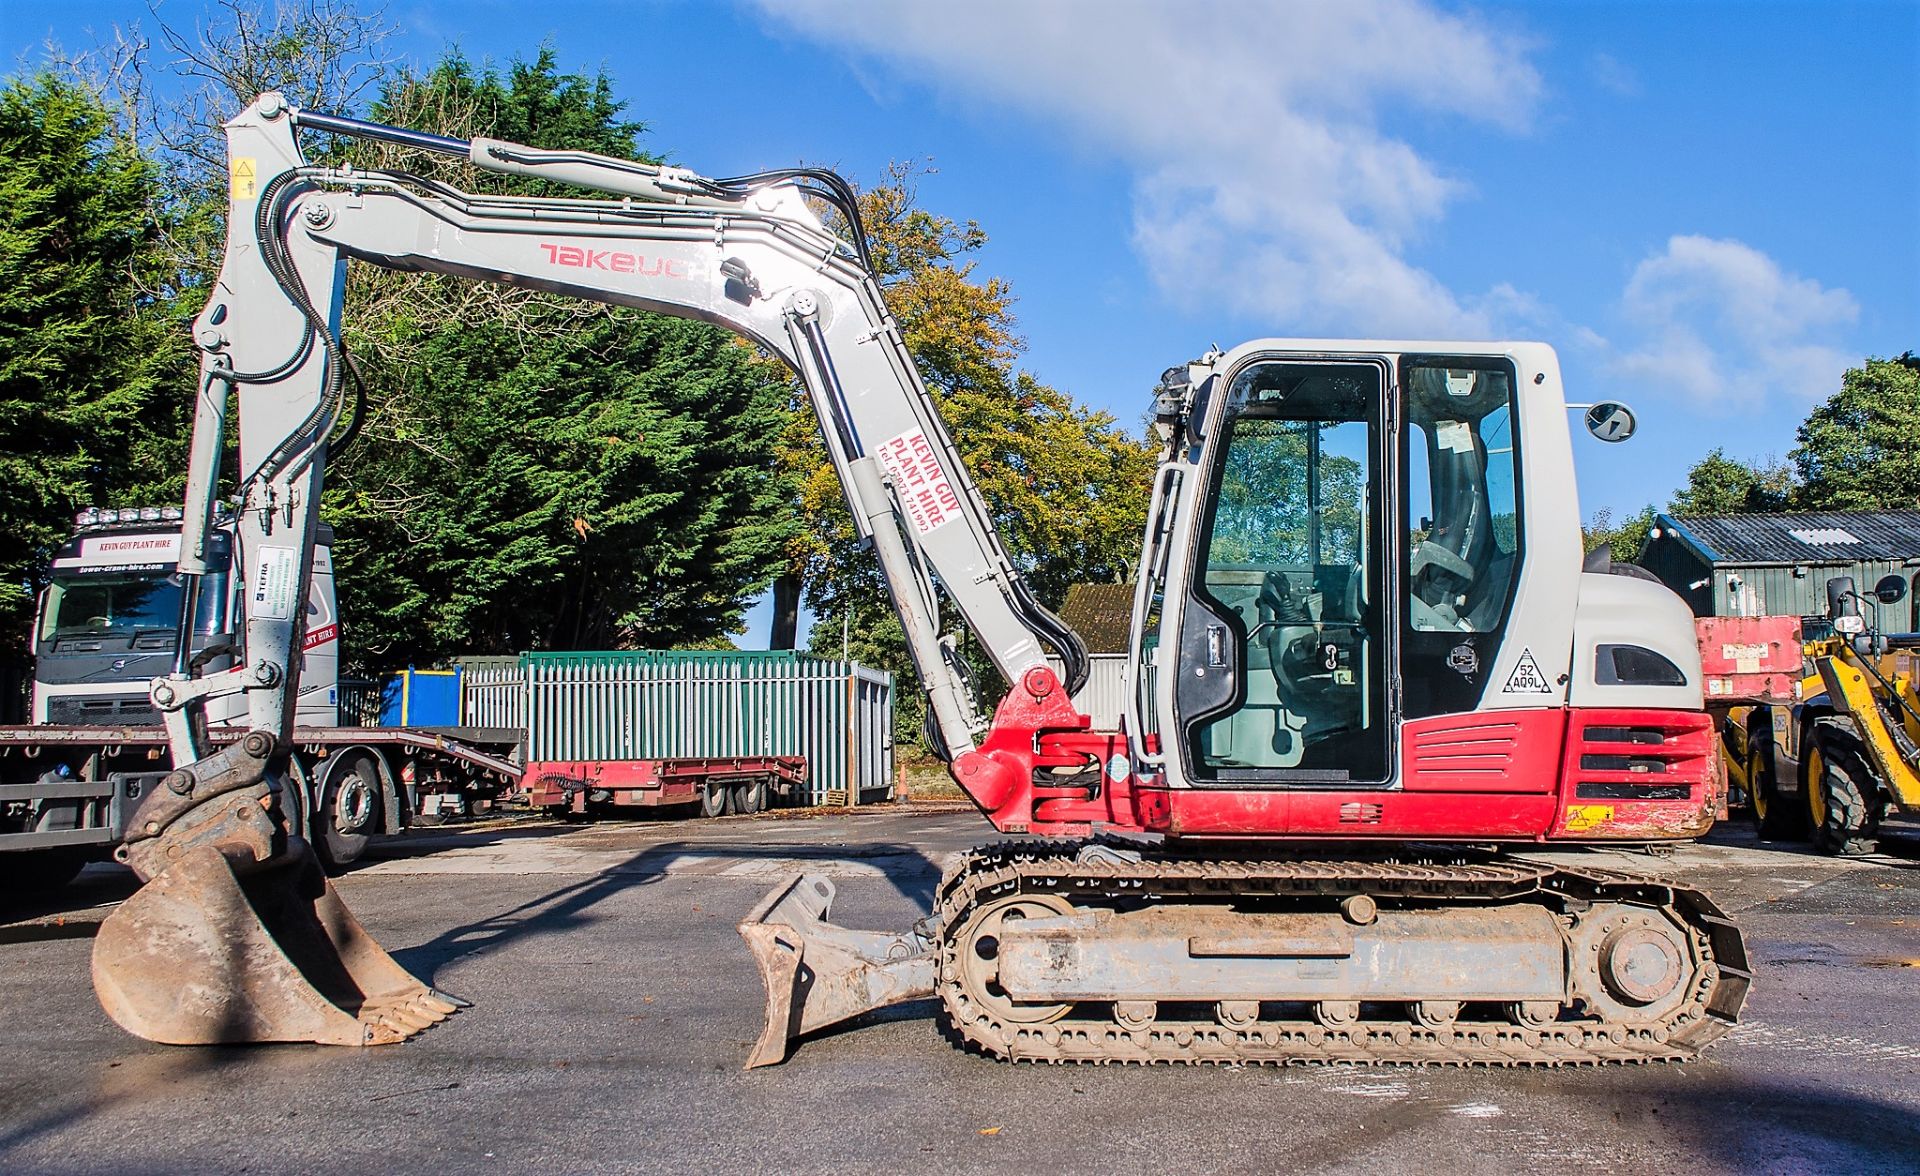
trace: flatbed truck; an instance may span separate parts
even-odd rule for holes
[[[0,902],[11,892],[58,887],[119,845],[150,773],[172,769],[167,734],[148,694],[151,680],[181,666],[208,673],[235,664],[245,588],[280,573],[273,567],[234,571],[229,531],[215,531],[213,547],[217,570],[187,591],[178,576],[179,508],[82,511],[73,535],[56,553],[34,625],[35,670],[30,724],[0,727]],[[339,622],[330,554],[331,534],[323,530],[307,599],[308,618],[289,777],[281,800],[291,832],[308,840],[331,870],[357,861],[373,836],[508,809],[589,814],[636,806],[696,805],[707,815],[759,809],[804,779],[805,762],[790,755],[527,765],[525,731],[518,727],[341,725]],[[208,738],[219,745],[245,735],[239,708],[208,715]]]

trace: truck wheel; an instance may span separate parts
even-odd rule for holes
[[[1815,724],[1806,768],[1808,805],[1815,847],[1826,853],[1847,856],[1870,854],[1877,848],[1877,782],[1864,749],[1845,719],[1820,719]]]
[[[377,763],[364,753],[349,753],[329,774],[318,818],[319,832],[315,847],[323,863],[331,872],[355,862],[364,854],[373,833],[381,827],[381,785]]]
[[[757,778],[753,780],[736,785],[733,790],[733,811],[742,814],[750,814],[762,811],[767,807],[768,793],[768,786],[765,778]]]
[[[1748,748],[1749,810],[1760,839],[1772,841],[1798,841],[1807,838],[1809,823],[1806,806],[1788,803],[1780,794],[1771,755],[1749,738]]]
[[[703,784],[700,802],[701,815],[708,817],[718,817],[728,811],[731,798],[731,789],[725,785],[710,781]]]

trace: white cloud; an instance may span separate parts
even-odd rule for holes
[[[1679,234],[1668,240],[1665,251],[1645,258],[1636,268],[1622,294],[1621,309],[1640,341],[1611,356],[1608,369],[1653,391],[1674,389],[1700,405],[1757,406],[1772,398],[1803,405],[1837,390],[1840,374],[1859,357],[1844,346],[1843,332],[1858,319],[1859,306],[1850,292],[1784,271],[1770,256],[1741,242]]]
[[[1589,72],[1594,82],[1603,89],[1620,97],[1638,97],[1643,90],[1637,71],[1606,52],[1595,52],[1589,60]]]
[[[1163,289],[1183,303],[1241,311],[1271,324],[1272,331],[1485,335],[1495,323],[1478,304],[1502,298],[1465,299],[1406,258],[1405,249],[1464,190],[1461,183],[1380,126],[1384,114],[1401,110],[1449,116],[1513,131],[1525,130],[1542,88],[1525,44],[1492,25],[1415,0],[1372,3],[1280,4],[1226,0],[1180,5],[1137,0],[973,0],[965,4],[882,3],[875,0],[754,0],[770,20],[927,82],[959,101],[1011,110],[1066,127],[1085,149],[1117,158],[1134,168],[1134,245]]]

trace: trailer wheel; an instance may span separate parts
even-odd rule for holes
[[[1816,848],[1826,853],[1844,856],[1871,854],[1877,847],[1877,787],[1869,759],[1847,720],[1825,717],[1815,723],[1806,769],[1808,805]]]
[[[345,754],[329,774],[318,816],[319,832],[315,847],[323,863],[331,872],[355,862],[364,854],[373,833],[381,827],[381,783],[377,763],[368,755],[358,752]]]
[[[764,777],[757,777],[752,780],[735,785],[733,791],[733,809],[736,813],[749,814],[761,812],[767,808],[768,796],[768,783]]]
[[[1750,729],[1747,740],[1747,778],[1749,782],[1748,806],[1759,837],[1771,841],[1803,841],[1808,835],[1810,821],[1806,806],[1790,804],[1781,796],[1772,756],[1767,749],[1771,744],[1771,731],[1766,734],[1767,743],[1762,744]]]
[[[727,785],[707,780],[703,785],[699,804],[702,816],[719,817],[729,810],[732,791]]]

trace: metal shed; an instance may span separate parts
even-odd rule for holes
[[[1636,561],[1682,596],[1697,616],[1825,616],[1827,583],[1834,576],[1851,576],[1862,592],[1890,573],[1913,579],[1920,570],[1920,511],[1881,512],[1796,512],[1742,515],[1659,515]],[[1884,618],[1890,628],[1917,628],[1911,604],[1903,604]]]

